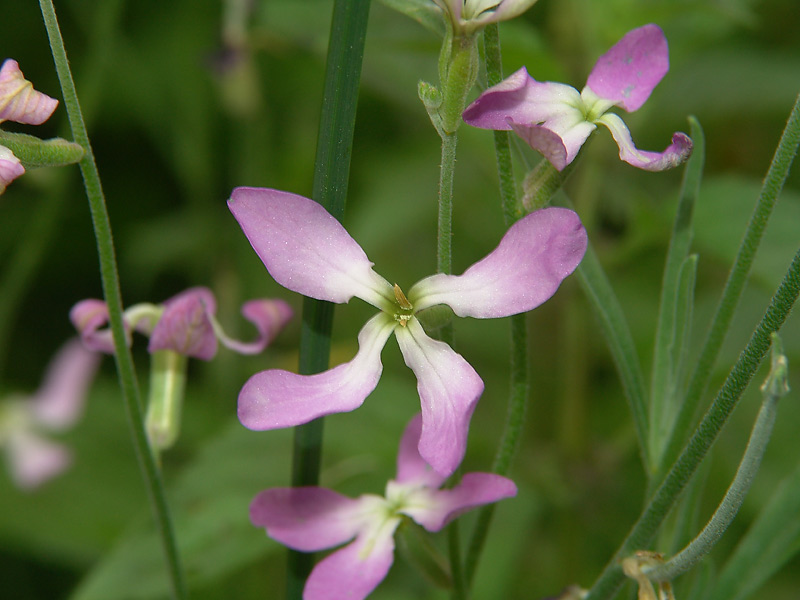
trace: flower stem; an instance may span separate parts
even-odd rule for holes
[[[452,270],[452,224],[453,202],[453,185],[457,144],[457,133],[443,133],[442,138],[439,189],[437,240],[437,272],[450,274]]]
[[[123,397],[136,455],[142,471],[164,550],[173,596],[179,599],[188,597],[177,549],[177,545],[161,476],[148,443],[143,422],[140,396],[132,358],[125,336],[122,315],[122,301],[110,223],[100,179],[84,122],[52,0],[40,0],[40,7],[47,32],[74,140],[84,148],[85,154],[79,164],[87,195],[97,243],[103,291],[108,310],[115,350],[115,359]]]
[[[700,400],[706,388],[713,367],[733,316],[761,239],[779,194],[788,175],[790,167],[800,144],[800,95],[798,95],[765,178],[759,198],[744,236],[721,297],[714,317],[692,375],[684,401],[676,418],[666,450],[662,457],[659,470],[662,474],[673,457],[677,454],[690,427]]]
[[[764,398],[745,451],[736,474],[722,501],[701,533],[682,550],[666,562],[642,569],[642,573],[655,582],[670,581],[693,566],[707,555],[730,525],[739,510],[759,468],[773,429],[777,414],[778,400],[788,392],[787,379],[787,363],[778,334],[772,333],[772,368],[762,388]]]
[[[321,115],[319,129],[312,197],[340,221],[344,214],[361,69],[370,2],[366,0],[335,0],[333,9]],[[329,365],[330,341],[333,319],[333,305],[328,302],[304,299],[300,348],[299,373],[308,375],[324,371]],[[322,451],[323,419],[319,419],[295,429],[292,474],[292,486],[314,485],[318,483]],[[287,599],[301,599],[305,581],[313,566],[313,555],[290,550],[288,556]]]
[[[780,329],[800,293],[800,251],[799,249],[765,313],[729,374],[711,406],[687,444],[651,498],[642,514],[615,555],[610,561],[584,600],[606,600],[614,594],[623,577],[619,562],[637,550],[649,546],[653,537],[719,434],[770,346],[770,335]]]

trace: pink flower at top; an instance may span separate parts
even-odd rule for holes
[[[125,311],[124,320],[128,333],[134,330],[149,336],[149,353],[169,349],[184,355],[208,361],[215,356],[219,340],[228,348],[243,354],[253,354],[261,352],[281,330],[292,316],[292,309],[282,300],[259,299],[244,303],[241,313],[254,324],[260,335],[254,342],[246,343],[231,339],[223,331],[215,317],[216,305],[213,293],[205,287],[195,287],[187,290],[165,301],[162,305],[136,304]],[[94,351],[113,353],[114,348],[110,329],[101,329],[108,321],[108,308],[102,300],[88,299],[75,304],[70,313],[70,319],[81,335],[85,346]]]
[[[269,536],[295,550],[310,552],[331,548],[352,540],[347,546],[330,554],[315,566],[305,585],[303,600],[322,600],[336,598],[365,599],[385,577],[394,561],[394,532],[407,516],[430,532],[438,531],[460,514],[472,508],[514,496],[517,490],[513,481],[499,475],[487,473],[466,473],[458,485],[450,489],[439,489],[446,479],[428,466],[417,451],[423,422],[418,414],[407,427],[400,444],[397,462],[397,477],[387,483],[385,497],[369,494],[353,499],[321,487],[277,488],[262,491],[250,505],[250,518],[254,525],[265,528]]]
[[[44,434],[64,431],[73,426],[80,417],[84,406],[88,388],[98,367],[99,355],[84,348],[79,340],[74,339],[63,346],[53,359],[46,372],[41,386],[32,397],[13,397],[0,404],[0,447],[4,447],[13,480],[20,488],[28,490],[34,489],[66,469],[71,461],[71,453],[65,446],[46,440]]]
[[[469,35],[491,23],[509,20],[523,13],[534,4],[537,0],[432,0],[436,5],[447,15],[453,26],[455,33],[459,35]]]
[[[561,208],[550,208],[534,212],[512,226],[494,251],[459,276],[438,274],[423,279],[409,289],[408,295],[376,273],[361,247],[335,218],[312,200],[286,192],[259,188],[236,188],[228,205],[268,272],[281,285],[312,298],[343,304],[356,296],[381,310],[361,330],[358,337],[359,350],[352,361],[315,375],[301,375],[281,370],[267,370],[251,377],[239,394],[238,414],[241,422],[250,429],[265,430],[300,425],[327,414],[350,411],[360,406],[376,386],[382,371],[381,350],[394,332],[404,359],[416,376],[422,408],[422,429],[419,451],[423,458],[442,475],[450,475],[461,461],[465,450],[470,417],[483,390],[483,381],[465,359],[446,344],[427,336],[416,315],[427,308],[446,303],[460,317],[499,318],[531,310],[550,298],[583,257],[587,243],[586,233],[576,212]]]
[[[629,32],[597,61],[582,92],[562,83],[536,81],[522,68],[500,83],[484,91],[462,114],[464,121],[475,127],[498,130],[512,130],[532,147],[542,153],[558,170],[562,170],[573,161],[581,147],[599,122],[609,129],[620,150],[620,159],[636,167],[651,171],[659,171],[674,167],[688,158],[692,149],[691,138],[680,132],[674,134],[670,146],[662,152],[641,151],[635,147],[628,128],[619,116],[607,111],[614,106],[619,106],[630,113],[641,107],[668,70],[668,48],[664,34],[658,26],[649,24]]]

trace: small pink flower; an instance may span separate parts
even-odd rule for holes
[[[32,83],[24,78],[16,60],[6,59],[0,69],[0,122],[8,120],[24,124],[39,125],[50,117],[58,105],[58,101],[34,89]]]
[[[450,475],[461,461],[465,451],[470,418],[484,387],[480,377],[464,358],[445,343],[428,337],[417,317],[419,311],[445,303],[460,317],[498,318],[528,311],[547,301],[582,259],[587,243],[586,233],[576,212],[562,208],[550,208],[534,212],[511,227],[493,252],[458,276],[439,274],[424,278],[409,289],[408,296],[376,273],[364,252],[342,225],[314,201],[288,192],[258,188],[236,188],[228,205],[268,272],[281,285],[312,298],[343,304],[356,296],[379,309],[358,334],[359,350],[352,361],[314,375],[301,375],[281,370],[269,370],[253,375],[239,393],[238,410],[240,421],[249,429],[264,430],[300,425],[327,414],[350,411],[360,406],[376,386],[382,373],[381,350],[394,333],[405,361],[417,378],[423,418],[420,453],[441,475]]]
[[[581,147],[599,123],[607,127],[618,145],[620,159],[643,170],[660,171],[677,166],[691,155],[692,143],[689,137],[680,132],[673,134],[671,145],[662,152],[641,151],[634,146],[629,130],[620,117],[608,110],[614,106],[620,106],[629,113],[641,107],[668,70],[668,48],[663,32],[658,26],[651,24],[630,31],[597,61],[582,92],[565,84],[550,82],[538,82],[529,75],[524,67],[500,83],[486,90],[462,114],[465,122],[475,127],[498,130],[513,130],[533,148],[542,153],[558,170],[562,170],[573,161]]]
[[[73,426],[81,416],[88,388],[94,376],[100,359],[99,355],[84,348],[80,341],[76,339],[65,344],[52,360],[46,372],[41,386],[33,396],[11,399],[0,405],[0,447],[5,447],[12,476],[15,482],[20,488],[28,490],[35,488],[67,468],[71,460],[71,454],[65,446],[47,440],[43,434],[63,431]]]
[[[254,525],[265,528],[269,536],[295,550],[310,552],[331,548],[352,540],[349,544],[326,557],[314,567],[305,585],[303,600],[323,600],[337,598],[360,600],[366,598],[385,577],[394,560],[394,533],[404,518],[410,518],[428,531],[435,532],[467,510],[516,495],[516,486],[512,481],[499,475],[487,473],[467,473],[454,488],[440,489],[446,478],[427,465],[417,450],[422,428],[422,419],[418,414],[407,427],[400,444],[397,462],[397,477],[387,483],[385,497],[369,494],[352,499],[322,487],[276,488],[266,490],[257,495],[250,507],[250,518]]]
[[[447,15],[453,26],[454,31],[459,35],[470,35],[491,23],[509,20],[523,13],[534,4],[537,0],[432,0]]]
[[[25,173],[25,169],[15,155],[9,149],[4,146],[0,145],[0,195],[4,192],[8,184],[18,177]]]
[[[145,304],[134,305],[124,312],[124,320],[128,334],[134,329],[150,337],[148,352],[169,349],[184,355],[210,361],[216,354],[219,341],[229,348],[242,354],[255,354],[261,352],[272,341],[291,318],[292,311],[288,304],[281,300],[260,299],[247,302],[242,306],[242,313],[258,330],[259,336],[254,342],[243,342],[227,337],[215,317],[216,305],[213,293],[205,287],[195,287],[187,290],[167,300],[161,305]],[[94,351],[113,353],[114,349],[110,329],[101,329],[108,321],[108,308],[102,300],[88,299],[75,304],[70,313],[70,319],[81,335],[85,346]]]

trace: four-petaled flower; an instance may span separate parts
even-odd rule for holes
[[[246,302],[242,308],[242,315],[253,323],[260,334],[255,341],[247,343],[231,339],[225,334],[215,318],[216,304],[212,291],[203,287],[195,287],[187,290],[165,301],[162,305],[136,304],[125,311],[124,320],[127,333],[135,330],[150,337],[148,351],[152,353],[161,350],[172,350],[180,354],[209,361],[215,356],[219,340],[227,347],[242,354],[255,354],[261,352],[281,330],[292,316],[292,311],[288,304],[281,300],[262,299]],[[113,353],[114,349],[110,329],[101,329],[108,321],[108,308],[102,300],[88,299],[75,304],[70,313],[70,319],[81,335],[85,346],[94,351]]]
[[[7,120],[25,124],[39,125],[50,117],[58,105],[58,101],[34,89],[30,81],[26,80],[16,60],[6,59],[0,69],[0,123]],[[7,185],[26,171],[13,152],[4,146],[0,146],[0,195],[4,192]]]
[[[74,339],[63,346],[52,360],[46,371],[42,384],[34,395],[27,397],[12,397],[0,404],[0,446],[5,448],[12,478],[20,488],[28,490],[35,488],[64,470],[70,464],[71,454],[67,448],[41,437],[43,433],[64,431],[74,425],[81,415],[85,402],[88,387],[94,376],[100,356],[84,347],[79,340]]]
[[[331,490],[319,487],[275,488],[263,491],[250,504],[250,517],[254,525],[265,528],[270,537],[296,550],[312,552],[337,546],[355,538],[349,545],[329,555],[315,566],[304,587],[304,600],[318,600],[333,598],[363,599],[384,579],[393,561],[395,531],[405,517],[409,517],[430,532],[439,531],[450,521],[468,509],[514,496],[517,488],[512,481],[499,475],[487,473],[466,473],[458,485],[450,489],[439,489],[445,478],[427,465],[417,450],[422,423],[418,414],[407,427],[400,444],[397,462],[397,477],[387,483],[385,497],[369,494],[352,499]]]
[[[600,122],[608,128],[619,147],[621,160],[639,168],[651,171],[661,171],[678,165],[691,155],[692,143],[689,137],[680,132],[673,134],[671,145],[661,153],[638,150],[633,143],[629,130],[620,117],[608,110],[614,106],[620,106],[629,113],[639,109],[668,70],[668,48],[663,32],[657,25],[649,24],[629,32],[597,61],[582,92],[565,84],[550,82],[538,82],[529,75],[524,67],[500,83],[482,93],[463,113],[463,121],[475,127],[498,130],[513,130],[533,148],[542,153],[559,171],[572,162],[583,144]]]
[[[456,35],[470,35],[491,23],[509,20],[523,13],[534,4],[537,0],[433,0],[435,4],[441,8],[448,17]]]
[[[358,335],[359,350],[353,360],[322,373],[304,376],[281,370],[269,370],[253,375],[240,392],[238,410],[240,421],[250,429],[265,430],[298,425],[330,413],[345,412],[358,408],[377,385],[382,369],[380,352],[394,331],[405,362],[416,375],[422,408],[422,431],[419,450],[423,458],[442,475],[452,474],[464,455],[470,417],[483,390],[483,381],[465,359],[446,344],[427,336],[416,316],[422,310],[440,304],[449,305],[457,316],[484,318],[503,317],[532,310],[553,295],[563,279],[575,270],[585,251],[588,238],[577,214],[561,207],[535,211],[512,226],[493,252],[458,276],[439,274],[423,279],[409,289],[408,295],[376,273],[361,247],[332,216],[313,200],[286,192],[259,188],[236,188],[228,205],[272,277],[286,288],[316,299],[345,304],[355,295],[382,311],[369,320]]]

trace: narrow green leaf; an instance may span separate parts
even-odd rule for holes
[[[428,29],[444,37],[445,31],[445,27],[443,17],[440,9],[430,0],[381,0],[383,4],[413,19],[421,24]]]

